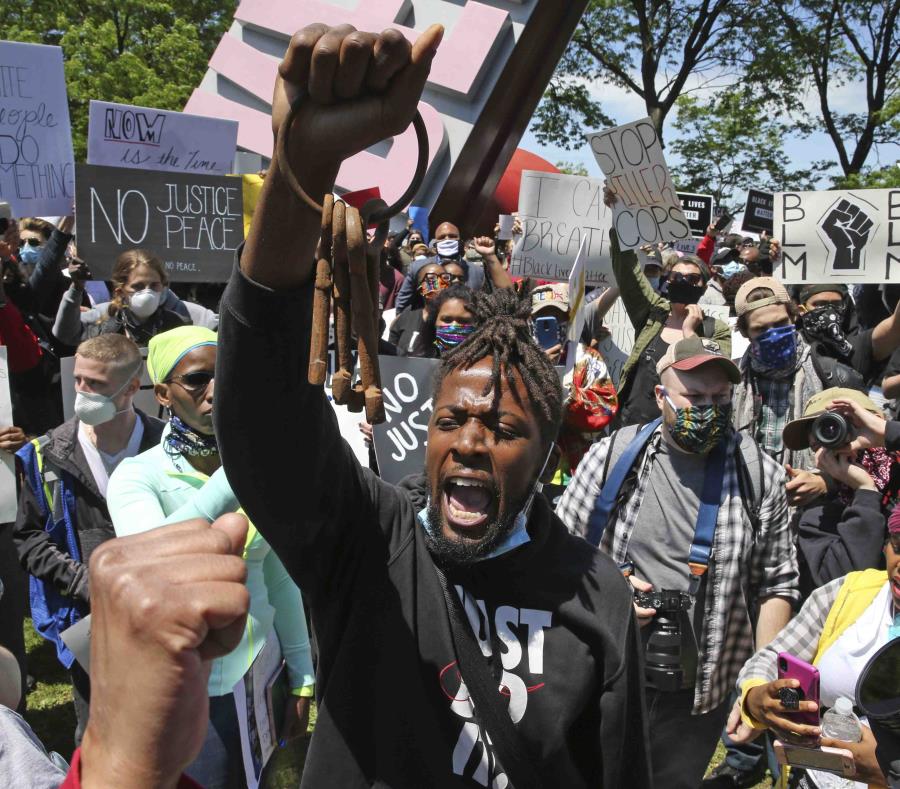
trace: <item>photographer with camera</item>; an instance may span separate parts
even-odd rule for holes
[[[850,572],[883,566],[882,552],[886,518],[900,496],[900,467],[897,454],[875,444],[855,451],[851,446],[858,432],[846,408],[856,409],[874,422],[885,424],[883,413],[870,398],[856,390],[833,388],[811,398],[805,407],[803,417],[790,422],[784,430],[784,444],[791,449],[813,449],[817,468],[831,481],[828,494],[802,512],[798,532],[798,552],[801,594],[804,600],[815,589]],[[844,403],[849,405],[835,408],[835,403]]]
[[[638,593],[635,605],[646,653],[647,699],[655,786],[696,789],[705,773],[730,705],[728,697],[742,665],[756,645],[766,644],[788,621],[798,591],[796,556],[788,523],[783,468],[763,453],[752,438],[736,433],[731,426],[732,387],[741,378],[738,369],[714,341],[691,337],[672,344],[657,366],[661,383],[654,389],[660,417],[647,425],[626,427],[595,444],[579,466],[556,511],[565,524],[613,557]]]

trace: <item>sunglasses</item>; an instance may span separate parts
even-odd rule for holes
[[[209,386],[210,382],[214,380],[214,372],[206,371],[194,371],[181,375],[172,377],[166,380],[165,383],[176,383],[180,385],[187,391],[193,393],[198,393],[206,390]]]
[[[39,247],[42,243],[40,239],[34,238],[28,238],[26,239],[20,239],[19,244],[20,249],[26,245],[26,244],[31,247]]]
[[[676,283],[683,282],[695,286],[701,285],[703,282],[703,277],[699,274],[694,273],[686,274],[679,272],[671,272],[667,278],[669,283]]]

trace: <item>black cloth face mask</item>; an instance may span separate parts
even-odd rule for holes
[[[839,358],[847,359],[853,354],[853,347],[844,334],[842,327],[845,309],[843,303],[835,302],[818,307],[809,311],[802,315],[800,323],[803,334],[808,343],[813,344],[818,343],[833,353]]]
[[[693,285],[683,280],[679,281],[668,280],[666,287],[665,296],[673,303],[688,305],[697,304],[707,288],[702,285]]]

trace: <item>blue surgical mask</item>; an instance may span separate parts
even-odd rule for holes
[[[654,291],[659,292],[660,287],[660,283],[661,277],[657,276],[655,277],[647,277],[647,279]]]
[[[796,359],[797,345],[796,328],[792,325],[787,326],[769,328],[751,342],[751,353],[756,362],[764,368],[776,370],[785,369],[793,365]]]
[[[19,256],[21,263],[32,268],[37,265],[37,264],[40,259],[43,248],[43,246],[34,247],[26,244],[20,249]]]

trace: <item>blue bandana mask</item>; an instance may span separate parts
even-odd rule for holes
[[[166,438],[165,449],[169,455],[181,455],[195,457],[207,457],[218,453],[217,443],[215,435],[202,434],[192,428],[172,412],[169,422],[169,432]]]
[[[796,361],[797,347],[796,328],[792,325],[781,327],[775,327],[768,329],[751,342],[751,354],[761,367],[778,370],[792,367]]]

